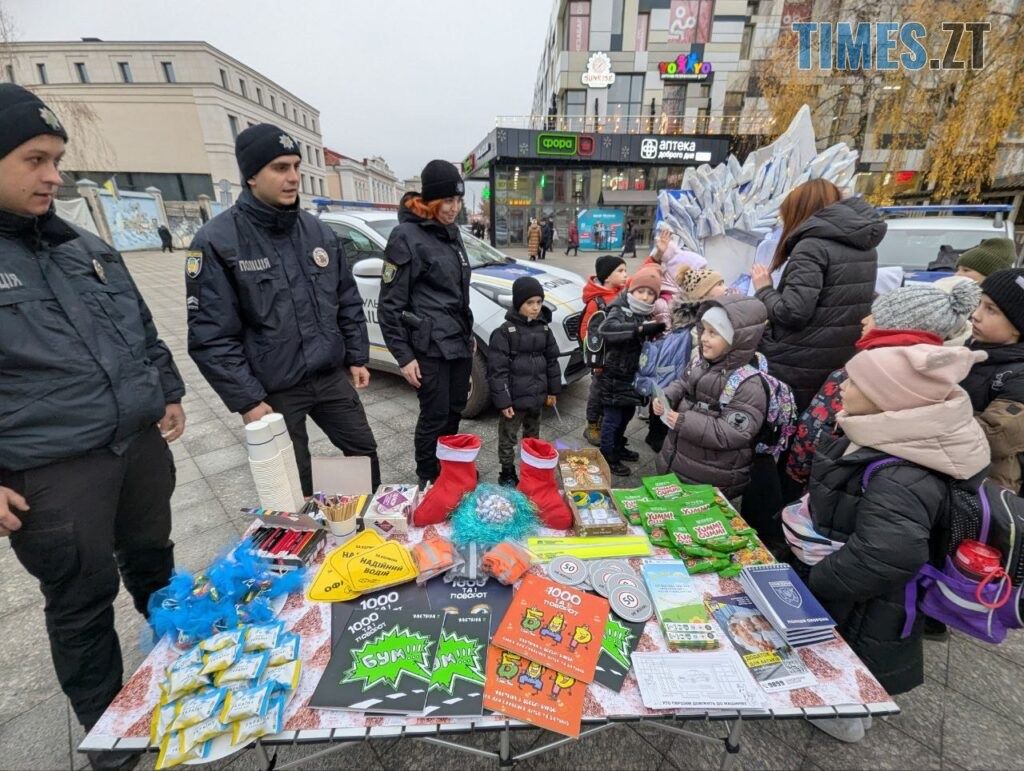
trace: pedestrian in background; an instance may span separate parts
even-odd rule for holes
[[[540,253],[542,242],[542,230],[536,219],[531,219],[527,234],[527,247],[530,261],[535,261]]]
[[[122,581],[137,611],[145,615],[151,593],[167,585],[174,566],[170,500],[175,484],[174,461],[168,444],[182,435],[186,421],[180,402],[186,390],[167,346],[160,340],[150,312],[120,255],[97,237],[57,217],[54,202],[62,181],[58,167],[69,137],[54,112],[32,93],[12,83],[0,85],[0,344],[0,411],[4,414],[0,451],[0,537],[9,537],[14,557],[40,584],[51,654],[58,682],[84,729],[89,732],[122,687],[123,664],[113,609]],[[92,768],[129,768],[138,761],[138,753],[88,751]],[[9,660],[8,673],[22,671],[16,654]]]
[[[626,225],[624,233],[624,243],[621,255],[624,259],[627,253],[631,253],[631,258],[636,258],[637,254],[636,239],[636,233],[633,221],[629,220]]]
[[[541,239],[540,260],[546,259],[547,252],[551,250],[553,244],[554,234],[554,228],[550,218],[545,218],[542,228]]]
[[[473,357],[476,350],[470,301],[470,262],[456,221],[463,205],[464,183],[457,170],[449,161],[432,160],[422,170],[422,193],[406,193],[399,207],[399,225],[392,230],[385,251],[379,303],[380,327],[388,350],[396,360],[406,381],[417,390],[420,410],[414,436],[417,476],[422,487],[439,476],[438,437],[458,433],[459,423],[468,398]]]
[[[245,187],[234,206],[202,227],[193,240],[185,263],[189,354],[229,410],[239,413],[246,425],[274,412],[283,414],[294,447],[303,494],[312,496],[313,486],[306,420],[308,415],[346,455],[370,457],[373,489],[381,482],[377,446],[357,392],[369,384],[369,342],[362,302],[337,235],[315,216],[299,209],[300,145],[290,134],[275,125],[263,123],[248,128],[236,138],[235,153]]]
[[[157,230],[162,245],[161,252],[169,252],[173,253],[174,251],[172,240],[172,235],[166,225],[160,224]]]
[[[579,246],[579,233],[578,228],[575,222],[571,222],[568,227],[568,241],[565,255],[568,256],[571,249],[574,253],[574,256],[578,256]]]

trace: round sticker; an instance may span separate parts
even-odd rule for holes
[[[620,571],[613,565],[604,565],[597,569],[591,578],[591,582],[594,588],[601,596],[608,597],[609,593],[608,578]]]
[[[572,556],[562,556],[551,559],[547,570],[549,577],[553,580],[568,586],[577,586],[583,583],[587,577],[587,569],[582,561]]]
[[[613,591],[620,586],[625,586],[642,591],[644,591],[644,587],[640,579],[633,572],[618,572],[609,575],[606,581],[606,585],[609,592]]]
[[[322,268],[324,268],[328,266],[330,259],[327,251],[321,247],[316,247],[312,253],[312,257],[316,265]]]
[[[653,609],[650,598],[645,592],[626,586],[619,586],[610,593],[609,600],[612,611],[625,620],[632,622],[639,622],[648,620],[651,616]]]

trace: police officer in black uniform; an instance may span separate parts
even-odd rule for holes
[[[470,265],[456,220],[463,204],[464,184],[454,164],[434,159],[422,170],[422,193],[404,195],[399,211],[399,224],[391,233],[386,247],[378,312],[384,340],[407,381],[418,390],[420,410],[414,438],[417,472],[421,485],[438,477],[437,437],[457,433],[462,411],[467,403],[475,342],[469,295]]]
[[[380,481],[377,447],[356,389],[368,386],[369,343],[361,300],[337,235],[315,217],[299,209],[300,143],[280,127],[260,123],[241,132],[236,139],[236,155],[245,188],[236,204],[199,229],[186,256],[186,294],[189,354],[227,407],[249,423],[276,411],[283,414],[293,443],[304,495],[313,494],[306,419],[307,414],[346,455],[370,457],[374,488]]]
[[[0,85],[0,476],[0,536],[9,536],[16,559],[38,580],[46,601],[44,613],[56,675],[81,724],[89,730],[121,689],[123,669],[113,607],[121,579],[143,615],[151,593],[167,584],[173,568],[170,499],[174,486],[174,462],[167,443],[182,435],[184,386],[167,347],[160,340],[149,311],[119,254],[98,238],[56,217],[53,201],[62,181],[58,168],[68,136],[54,113],[31,92],[10,83]],[[137,758],[109,753],[89,756],[95,767],[118,767]]]

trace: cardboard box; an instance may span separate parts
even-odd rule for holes
[[[363,515],[363,529],[372,529],[385,538],[398,533],[407,533],[412,520],[412,515],[421,500],[421,492],[416,484],[382,484],[373,495]]]
[[[601,490],[569,490],[565,493],[568,504],[573,514],[575,530],[576,534],[583,537],[594,536],[623,535],[628,532],[628,523],[619,510],[609,489]],[[586,515],[586,510],[590,507],[584,504],[584,500],[598,494],[603,495],[607,505],[603,505],[599,508],[608,512],[607,518],[602,518],[596,521]]]
[[[612,480],[611,473],[607,463],[598,448],[589,448],[559,450],[558,468],[563,490],[600,490],[605,491],[612,488]],[[587,461],[586,466],[579,464],[571,464],[569,460],[581,458]]]

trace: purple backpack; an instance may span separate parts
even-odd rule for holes
[[[1022,601],[1024,584],[1024,499],[988,480],[975,487],[952,479],[948,481],[948,543],[942,568],[926,563],[906,586],[905,595],[906,620],[902,636],[910,636],[918,611],[957,630],[989,643],[998,644],[1004,640],[1009,629],[1024,628]],[[979,580],[963,573],[952,559],[959,545],[966,540],[975,540],[997,549],[1001,555],[1001,571],[993,575],[995,580]],[[871,477],[880,468],[906,461],[891,457],[871,462],[862,475],[862,490],[866,489]]]

